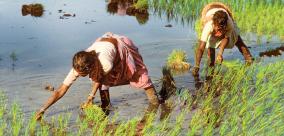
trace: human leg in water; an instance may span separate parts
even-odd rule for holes
[[[149,104],[146,111],[145,112],[143,117],[140,122],[139,122],[137,127],[138,131],[143,129],[147,120],[151,114],[151,113],[156,114],[160,103],[159,102],[158,96],[156,91],[154,87],[150,87],[150,88],[145,89],[145,92],[147,96],[149,103]]]
[[[209,67],[214,67],[215,63],[215,49],[213,48],[209,48],[207,52],[208,56],[208,61]]]
[[[102,109],[106,115],[109,115],[109,111],[111,111],[109,109],[111,105],[110,100],[109,89],[105,90],[101,90],[100,88],[100,90],[101,104],[102,102],[101,107]]]
[[[248,48],[245,44],[240,36],[238,36],[238,41],[237,39],[236,45],[238,49],[242,54],[244,57],[245,61],[247,65],[251,65],[252,64],[254,59],[251,54]]]

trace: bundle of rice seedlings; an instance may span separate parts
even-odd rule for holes
[[[167,65],[166,63],[167,67],[168,67],[175,70],[188,70],[190,69],[190,65],[187,61],[187,57],[186,52],[180,49],[176,50],[177,49],[173,50],[169,56],[168,55],[167,61]]]

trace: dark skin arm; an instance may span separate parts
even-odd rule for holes
[[[42,117],[44,113],[49,107],[55,103],[61,98],[63,97],[68,90],[69,88],[70,87],[63,84],[55,91],[54,91],[53,95],[49,98],[42,108],[36,113],[36,120],[40,120]],[[87,99],[87,104],[92,104],[92,102],[96,93],[98,88],[100,87],[100,83],[94,82],[96,83],[93,83],[92,91],[91,92]]]
[[[70,87],[63,84],[57,89],[57,90],[53,92],[53,94],[47,101],[44,105],[36,114],[36,120],[40,120],[42,117],[42,116],[47,109],[61,98],[63,97],[68,90],[69,88]]]
[[[199,41],[199,45],[196,52],[195,61],[195,65],[193,69],[192,68],[192,72],[193,76],[197,76],[200,74],[198,74],[200,66],[201,59],[203,55],[205,49],[206,43],[207,42]]]
[[[98,89],[101,85],[100,83],[96,82],[94,82],[92,87],[92,91],[90,93],[87,99],[87,103],[86,101],[87,104],[92,104],[94,97]]]
[[[206,43],[202,41],[200,41],[199,44],[199,46],[197,50],[196,55],[195,67],[198,67],[199,69],[200,65],[201,59],[205,49]]]
[[[228,44],[229,38],[228,37],[224,37],[221,41],[221,43],[219,47],[219,51],[217,56],[216,63],[217,63],[221,64],[223,60],[223,57],[222,56],[225,48]]]
[[[203,55],[205,49],[206,43],[207,42],[200,41],[199,44],[199,46],[197,50],[195,58],[196,58],[195,61],[195,68],[193,70],[193,74],[196,75],[198,74],[199,69],[201,61],[201,59]],[[222,55],[223,55],[224,50],[227,45],[229,40],[228,41],[228,37],[225,36],[221,41],[221,43],[219,47],[219,51],[217,56],[216,63],[222,63],[223,59]]]

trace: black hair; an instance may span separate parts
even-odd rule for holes
[[[76,53],[73,58],[73,62],[72,64],[74,69],[80,72],[86,72],[86,70],[88,70],[92,64],[93,62],[94,64],[94,59],[92,55],[88,52],[84,51],[80,51]]]
[[[214,25],[219,27],[223,30],[225,30],[227,25],[228,17],[227,13],[221,10],[219,11],[217,11],[213,16],[213,23]]]

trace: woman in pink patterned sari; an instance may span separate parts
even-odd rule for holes
[[[40,119],[44,113],[48,108],[62,97],[67,92],[69,88],[76,79],[80,76],[84,77],[88,75],[93,82],[92,90],[89,95],[87,99],[88,104],[92,103],[97,90],[99,90],[101,98],[102,106],[101,104],[102,109],[106,109],[110,104],[109,91],[109,87],[122,85],[129,84],[134,87],[144,89],[149,101],[149,105],[148,109],[155,110],[159,107],[159,103],[156,91],[154,87],[150,78],[149,78],[147,69],[140,54],[139,55],[138,49],[129,38],[110,33],[106,33],[101,37],[96,40],[89,48],[84,51],[77,52],[73,58],[73,67],[61,85],[47,101],[41,109],[37,113],[36,118]]]

